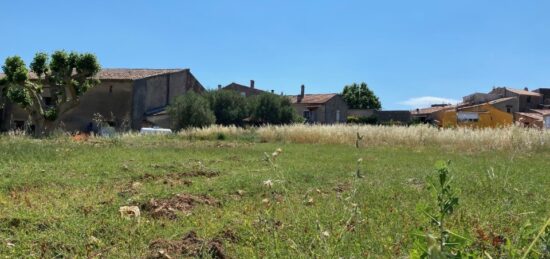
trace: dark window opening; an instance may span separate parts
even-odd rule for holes
[[[111,86],[113,85],[109,86],[109,93],[111,94],[113,91],[113,86]]]
[[[25,121],[19,120],[14,120],[14,129],[21,130],[23,130],[24,129]]]
[[[44,102],[46,106],[50,106],[53,105],[53,101],[51,97],[44,97],[43,100],[44,98]]]
[[[507,113],[511,113],[511,110],[512,106],[506,106]]]
[[[526,103],[531,103],[531,96],[528,96],[526,101],[528,102]]]
[[[303,112],[303,117],[307,120],[305,121],[309,121],[311,117],[311,112],[308,110],[304,111]]]
[[[111,127],[115,127],[116,123],[113,121],[106,121],[107,124]]]

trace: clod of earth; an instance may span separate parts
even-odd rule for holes
[[[177,219],[177,212],[190,212],[195,206],[199,205],[204,204],[212,206],[218,206],[220,203],[215,199],[211,197],[204,195],[197,196],[188,194],[182,194],[184,193],[165,199],[152,199],[148,202],[142,205],[142,208],[146,211],[150,213],[153,218],[162,218]]]
[[[222,259],[227,257],[224,251],[223,245],[220,239],[216,238],[212,240],[206,240],[199,238],[194,231],[190,231],[180,240],[170,240],[158,239],[151,242],[149,248],[151,251],[151,255],[147,258],[159,258],[202,257],[208,257]]]

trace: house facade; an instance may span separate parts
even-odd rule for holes
[[[348,107],[342,96],[339,94],[332,93],[328,94],[305,94],[305,86],[301,85],[301,94],[294,96],[289,96],[293,107],[298,114],[303,116],[307,123],[320,123],[324,124],[345,123],[348,112]]]
[[[147,121],[150,115],[163,111],[178,96],[190,91],[203,92],[204,88],[200,83],[191,73],[189,69],[103,69],[97,74],[100,84],[90,89],[80,97],[79,105],[60,117],[62,128],[69,131],[86,131],[93,127],[95,116],[100,115],[110,125],[118,128],[131,129],[140,129],[144,124],[148,125],[155,124]],[[27,112],[17,105],[7,102],[0,116],[0,123],[1,129],[6,130],[30,126]],[[49,89],[45,86],[44,91],[45,101],[49,96]],[[162,127],[169,127],[168,123],[164,121]]]
[[[505,87],[496,87],[488,94],[494,95],[500,98],[505,98],[514,97],[518,99],[518,103],[517,112],[527,112],[531,109],[537,109],[543,102],[543,95],[539,93],[530,91],[527,89],[522,90]]]

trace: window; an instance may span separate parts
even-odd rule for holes
[[[526,100],[527,103],[531,103],[531,96],[528,96]]]
[[[42,99],[44,99],[44,103],[46,106],[50,106],[54,103],[52,103],[52,98],[50,97],[45,97]]]
[[[457,118],[458,122],[478,122],[479,120],[479,114],[475,112],[458,112],[457,114]]]
[[[307,120],[305,121],[309,121],[311,117],[311,112],[309,110],[305,110],[304,112],[303,110],[303,117]]]
[[[113,90],[113,86],[111,86],[113,85],[109,86],[109,93],[112,94]]]
[[[336,113],[336,122],[340,122],[340,110],[337,110]]]
[[[246,97],[246,93],[244,92],[239,93],[242,95],[240,96]]]
[[[14,123],[15,129],[22,130],[24,129],[24,126],[25,122],[21,120],[14,120]]]
[[[511,105],[507,105],[506,108],[507,113],[511,113],[512,106]]]

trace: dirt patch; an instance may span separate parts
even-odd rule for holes
[[[151,242],[149,246],[151,253],[148,258],[169,258],[192,257],[208,257],[222,259],[227,258],[221,240],[217,239],[209,240],[200,239],[194,231],[190,231],[179,240],[170,240],[158,239]]]
[[[215,199],[211,197],[204,195],[197,196],[183,193],[184,194],[178,194],[170,198],[164,199],[152,199],[148,202],[142,205],[142,209],[150,214],[154,218],[162,218],[177,219],[177,212],[184,212],[182,213],[190,212],[195,206],[203,204],[213,206],[219,206],[220,203]]]
[[[197,170],[193,170],[182,172],[178,172],[162,174],[154,175],[155,174],[146,173],[138,178],[137,180],[145,181],[166,180],[181,180],[185,178],[196,177],[205,177],[210,178],[215,177],[220,175],[220,171],[209,169],[199,169]]]
[[[335,192],[340,193],[342,193],[351,190],[352,186],[352,184],[348,182],[343,182],[345,183],[340,183],[336,185],[333,189]]]

